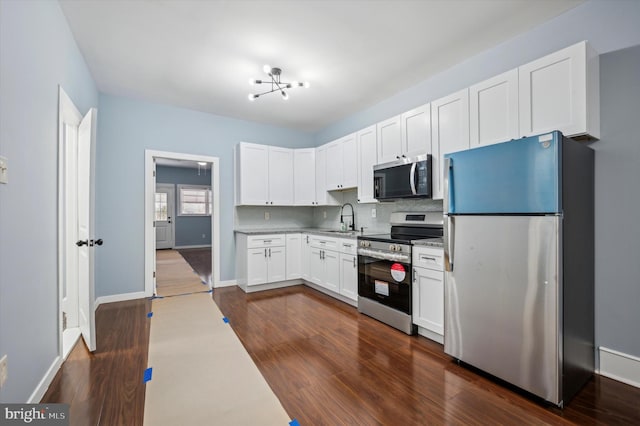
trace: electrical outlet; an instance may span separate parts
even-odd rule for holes
[[[326,219],[327,217],[327,212],[325,211],[323,211],[323,218]]]
[[[265,212],[264,215],[264,219],[266,220],[270,220],[270,214],[269,212]]]
[[[376,208],[372,208],[371,211],[371,216],[372,218],[376,218],[377,214]]]
[[[0,183],[5,184],[9,183],[8,182],[8,165],[7,158],[5,157],[0,156]]]
[[[5,354],[0,360],[0,388],[3,386],[6,381],[7,377],[7,355]]]
[[[206,234],[203,233],[202,236],[203,239],[206,238]]]

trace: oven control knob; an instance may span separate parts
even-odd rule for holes
[[[397,249],[396,245],[392,244],[389,246],[389,250],[392,251],[396,251]]]

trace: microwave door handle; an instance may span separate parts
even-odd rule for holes
[[[413,195],[417,195],[416,187],[415,183],[416,169],[417,164],[418,163],[414,162],[411,167],[410,176],[410,184],[411,190]]]

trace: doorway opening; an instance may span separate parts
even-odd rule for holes
[[[219,205],[219,159],[215,157],[180,153],[146,150],[145,155],[145,296],[158,296],[159,274],[169,263],[174,262],[171,270],[178,274],[187,266],[191,274],[190,278],[197,278],[199,284],[208,290],[218,286],[220,282],[219,223],[220,212]],[[192,174],[191,178],[176,178],[170,175],[179,175],[178,169],[186,169],[181,173]],[[197,289],[199,285],[193,285],[188,292]],[[174,278],[169,271],[169,281]],[[200,275],[192,274],[191,269]],[[170,291],[179,291],[179,287]]]

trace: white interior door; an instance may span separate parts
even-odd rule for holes
[[[94,260],[94,244],[101,245],[101,240],[93,241],[94,223],[94,178],[96,119],[96,110],[92,107],[82,120],[78,129],[78,189],[77,193],[78,207],[78,213],[77,217],[78,223],[78,273],[79,325],[82,336],[89,351],[95,351],[96,347],[95,320]]]
[[[175,218],[175,187],[171,184],[156,184],[156,188],[154,205],[155,211],[156,247],[156,249],[164,249],[173,248],[175,244],[175,230],[174,226]]]

